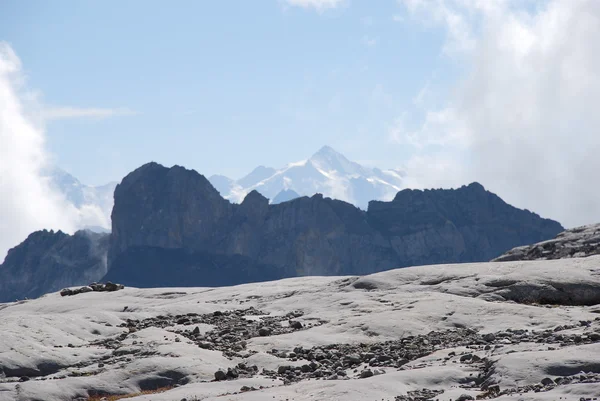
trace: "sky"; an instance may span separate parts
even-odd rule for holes
[[[9,232],[21,237],[38,227],[74,229],[78,219],[40,177],[40,171],[49,164],[59,165],[87,184],[98,185],[117,180],[148,161],[182,165],[208,176],[219,173],[238,179],[258,165],[278,167],[308,157],[323,145],[330,145],[351,159],[370,166],[406,169],[408,188],[456,187],[476,180],[511,204],[559,221],[568,227],[600,221],[600,189],[596,179],[600,166],[600,112],[600,52],[600,2],[591,0],[287,0],[196,2],[118,1],[0,2],[0,193],[16,195],[0,199],[0,255]]]

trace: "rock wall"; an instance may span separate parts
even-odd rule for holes
[[[24,242],[9,251],[4,261],[0,266],[0,302],[7,302],[25,298],[34,298],[49,292],[57,291],[65,287],[77,285],[83,285],[101,279],[107,271],[108,234],[100,234],[89,231],[78,231],[72,236],[59,231],[42,230],[30,234]]]
[[[249,193],[241,204],[235,205],[222,198],[204,176],[181,167],[166,168],[152,162],[130,173],[116,188],[109,265],[118,267],[123,275],[129,268],[144,271],[129,254],[126,267],[122,255],[134,247],[140,260],[161,259],[141,257],[145,249],[154,255],[161,250],[182,249],[202,256],[187,258],[187,264],[202,263],[208,253],[222,256],[213,267],[218,270],[221,264],[230,265],[223,257],[243,256],[246,263],[279,268],[282,276],[366,274],[403,266],[440,263],[487,261],[516,246],[533,243],[553,237],[563,229],[559,223],[511,206],[476,183],[450,190],[406,190],[399,192],[392,202],[371,201],[366,212],[344,202],[320,196],[302,197],[271,206],[267,199],[256,191]],[[128,284],[123,278],[112,275],[111,279]],[[259,274],[252,281],[261,280],[260,269],[252,269]],[[200,280],[189,285],[204,285]],[[228,269],[228,274],[235,274],[234,270]],[[161,283],[158,276],[154,283]]]

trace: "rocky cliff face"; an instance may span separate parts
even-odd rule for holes
[[[0,266],[0,302],[6,302],[27,297],[32,298],[69,286],[88,284],[103,277],[107,271],[107,265],[106,256],[108,248],[108,234],[100,234],[89,231],[79,231],[71,236],[60,231],[56,232],[44,230],[32,233],[24,242],[9,251],[4,262]]]
[[[454,190],[400,191],[392,202],[371,202],[366,212],[346,203],[321,196],[303,197],[274,205],[256,191],[249,193],[241,204],[235,205],[224,200],[203,175],[177,166],[169,169],[152,162],[129,174],[116,188],[109,262],[119,268],[112,273],[117,281],[129,284],[115,273],[126,274],[128,269],[141,269],[128,251],[135,248],[136,255],[147,265],[162,258],[156,255],[163,250],[186,250],[185,266],[201,264],[208,254],[221,255],[210,259],[217,272],[224,266],[232,266],[231,257],[243,257],[245,269],[252,272],[250,282],[262,279],[260,266],[277,267],[283,276],[350,274],[366,274],[398,267],[420,264],[487,261],[514,247],[551,238],[563,230],[559,223],[511,206],[476,183]],[[235,275],[235,269],[228,268],[223,274]],[[187,285],[203,285],[201,279]],[[145,251],[155,257],[142,257]],[[158,278],[151,285],[161,285]]]
[[[215,241],[215,237],[223,223],[229,220],[232,214],[232,205],[224,199],[219,194],[204,176],[178,166],[168,169],[156,163],[149,163],[139,168],[125,177],[117,186],[114,193],[115,205],[111,216],[113,234],[109,254],[110,261],[130,247],[137,246],[150,246],[171,249],[185,248],[197,250],[210,247]]]
[[[567,230],[557,235],[556,238],[531,245],[514,248],[495,259],[493,261],[539,260],[546,260],[585,257],[600,254],[600,224],[579,227]]]
[[[496,195],[486,190],[477,182],[454,190],[404,190],[398,193],[392,202],[371,202],[368,211],[372,224],[380,229],[389,239],[400,260],[406,262],[399,266],[445,263],[450,262],[473,262],[489,260],[518,244],[531,244],[560,231],[563,227],[553,220],[543,219],[536,214],[510,206]]]

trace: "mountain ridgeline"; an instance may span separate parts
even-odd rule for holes
[[[0,302],[37,296],[66,287],[87,284],[93,281],[111,281],[138,287],[221,286],[307,275],[362,275],[400,267],[431,264],[488,261],[513,248],[551,239],[564,230],[559,223],[509,205],[477,183],[450,190],[401,190],[390,202],[370,201],[366,212],[351,204],[317,194],[307,198],[289,190],[282,194],[278,202],[269,203],[268,199],[255,190],[248,193],[239,205],[223,198],[207,179],[195,171],[176,166],[167,168],[155,163],[149,163],[128,174],[115,189],[111,234],[99,234],[81,230],[73,235],[45,230],[33,233],[21,244],[11,250],[0,268]]]
[[[72,235],[57,231],[40,230],[30,234],[26,240],[9,251],[4,261],[0,266],[0,302],[13,301],[17,299],[38,297],[46,293],[56,291],[69,286],[87,284],[100,279],[107,273],[107,262],[106,258],[109,242],[109,235],[86,230],[78,231]]]
[[[564,230],[559,223],[509,205],[477,183],[451,190],[402,190],[391,202],[371,201],[366,212],[346,202],[323,197],[320,193],[310,197],[300,197],[278,204],[270,204],[267,198],[255,191],[250,192],[240,204],[233,204],[223,198],[206,178],[194,171],[177,166],[167,168],[155,163],[148,163],[126,176],[115,189],[109,252],[109,270],[105,278],[128,285],[145,287],[160,286],[204,286],[223,285],[303,275],[332,275],[365,274],[411,265],[487,261],[514,247],[546,240]]]

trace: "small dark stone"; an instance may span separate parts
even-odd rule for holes
[[[600,333],[592,333],[588,335],[588,338],[593,341],[600,341]]]
[[[350,355],[346,355],[345,360],[352,364],[359,364],[361,363],[361,359],[359,355],[355,354],[348,354]]]
[[[226,380],[227,379],[227,375],[223,370],[219,370],[215,372],[214,377],[215,375],[215,380],[220,381]]]
[[[272,333],[271,329],[263,327],[261,328],[260,328],[258,332],[260,336],[268,336]]]
[[[366,369],[360,372],[360,378],[368,378],[373,376],[374,374],[372,370],[370,369]]]
[[[283,365],[278,367],[278,372],[279,374],[283,374],[287,372],[288,370],[292,370],[292,367],[287,365]]]
[[[289,323],[291,328],[296,329],[302,329],[303,327],[302,323],[298,321],[290,321]]]
[[[542,379],[541,383],[545,386],[552,385],[556,383],[550,378],[546,377],[547,378]]]

